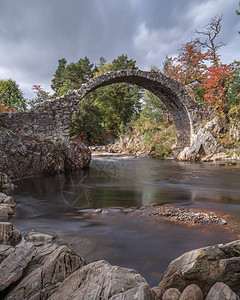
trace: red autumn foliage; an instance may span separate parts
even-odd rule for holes
[[[0,112],[13,112],[16,110],[12,110],[8,107],[10,106],[7,106],[2,103],[0,103]]]
[[[207,68],[208,72],[207,76],[204,83],[201,85],[203,86],[205,90],[204,99],[206,103],[223,112],[227,105],[227,99],[226,95],[228,91],[230,85],[233,79],[233,70],[231,65],[219,65],[218,67],[214,67],[214,66]]]

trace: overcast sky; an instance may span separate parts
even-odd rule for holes
[[[31,97],[31,85],[40,83],[45,89],[50,91],[51,79],[57,67],[59,59],[64,57],[68,62],[75,62],[80,58],[87,56],[92,63],[97,63],[102,55],[109,61],[124,53],[135,60],[141,69],[148,70],[154,65],[161,68],[165,55],[174,56],[182,45],[196,36],[195,31],[201,29],[215,16],[223,15],[222,29],[220,37],[226,45],[221,51],[223,62],[228,63],[235,59],[240,61],[240,36],[238,32],[240,28],[240,16],[235,15],[235,10],[239,9],[238,0],[92,0],[0,0],[0,79],[12,78],[18,82],[26,97]]]

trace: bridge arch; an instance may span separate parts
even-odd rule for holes
[[[148,90],[154,94],[165,104],[172,116],[175,125],[177,138],[177,143],[180,150],[185,147],[190,146],[192,133],[192,124],[191,111],[192,101],[180,83],[166,76],[159,72],[151,71],[150,72],[138,70],[124,70],[120,71],[105,73],[97,77],[93,78],[87,83],[82,85],[80,89],[76,91],[68,91],[69,96],[78,94],[78,102],[87,95],[98,88],[112,84],[126,82],[124,83],[135,84],[143,88]]]
[[[137,85],[148,90],[154,94],[165,104],[172,116],[175,126],[179,151],[191,145],[193,137],[201,127],[203,120],[208,120],[212,117],[213,113],[205,106],[195,102],[190,98],[185,90],[180,83],[166,76],[159,72],[152,71],[130,70],[124,70],[120,71],[105,73],[97,77],[91,79],[78,90],[72,90],[60,97],[46,101],[30,110],[26,112],[18,113],[14,113],[0,114],[0,121],[6,126],[14,132],[22,136],[31,136],[41,140],[64,141],[69,140],[69,131],[72,115],[76,109],[76,107],[80,100],[93,91],[100,87],[116,83],[124,82]]]

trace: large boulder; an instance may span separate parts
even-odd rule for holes
[[[212,286],[217,282],[222,282],[228,285],[236,294],[240,294],[240,240],[239,240],[223,245],[216,245],[203,248],[187,252],[170,263],[163,276],[162,280],[159,285],[160,289],[166,290],[170,288],[176,288],[182,291],[190,284],[197,284],[201,289],[205,297]]]
[[[0,265],[1,272],[0,275],[0,295],[4,297],[4,299],[16,299],[20,300],[27,299],[48,299],[62,281],[78,269],[85,265],[85,261],[79,256],[66,246],[61,246],[54,244],[46,244],[39,246],[37,244],[27,243],[24,246],[16,248],[12,251],[6,248],[4,254],[8,250],[9,255],[3,259]]]
[[[156,300],[157,296],[144,279],[134,270],[111,265],[105,261],[96,261],[98,262],[91,263],[76,271],[63,282],[58,289],[48,300],[57,300],[62,299],[66,300],[75,299],[87,300],[91,299],[98,300],[104,299],[115,300]]]
[[[16,178],[25,176],[29,176],[46,173],[50,174],[63,172],[65,168],[70,169],[74,169],[88,167],[91,159],[91,154],[89,148],[79,141],[71,141],[60,143],[55,143],[48,140],[40,141],[30,137],[22,137],[18,136],[11,131],[3,127],[0,127],[0,172],[4,173],[11,178]]]

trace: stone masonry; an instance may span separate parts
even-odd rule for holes
[[[79,101],[89,93],[100,87],[116,83],[125,82],[131,84],[135,84],[148,90],[160,98],[169,110],[173,118],[176,129],[177,139],[179,150],[191,146],[192,138],[202,126],[202,121],[211,119],[212,113],[204,106],[191,100],[181,84],[159,72],[152,71],[130,70],[124,70],[115,72],[108,72],[92,79],[87,83],[82,85],[79,90],[72,90],[60,97],[52,100],[47,101],[26,112],[16,113],[0,113],[0,126],[2,125],[13,131],[13,132],[22,136],[31,136],[39,140],[66,141],[69,139],[69,128],[73,112],[74,112]]]

